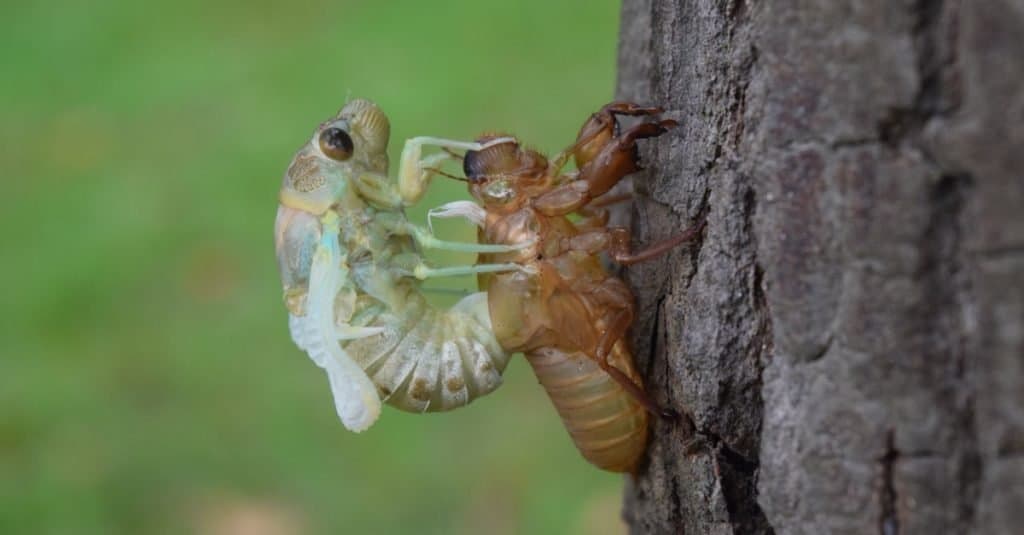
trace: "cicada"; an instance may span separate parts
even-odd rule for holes
[[[649,413],[663,413],[644,391],[625,337],[634,319],[634,298],[627,284],[604,269],[599,254],[606,251],[614,262],[627,264],[650,258],[697,236],[698,229],[686,232],[633,254],[628,229],[607,227],[608,213],[602,206],[620,199],[603,196],[624,177],[638,170],[637,140],[660,136],[676,125],[673,120],[645,121],[620,133],[616,115],[653,116],[661,110],[616,101],[602,108],[584,123],[574,144],[550,160],[516,141],[498,142],[507,136],[485,135],[476,141],[490,146],[466,152],[462,166],[471,194],[481,205],[458,201],[431,211],[434,217],[463,216],[479,225],[482,244],[531,245],[515,251],[480,254],[480,263],[516,263],[530,269],[479,275],[480,288],[486,291],[493,333],[506,352],[523,352],[560,415],[577,448],[587,460],[606,471],[633,472],[646,446]],[[575,160],[576,172],[562,172],[570,159]]]
[[[430,305],[421,292],[420,281],[432,277],[489,272],[520,271],[524,266],[508,263],[434,268],[423,261],[421,247],[489,254],[512,252],[529,244],[491,245],[438,241],[426,228],[408,222],[402,210],[422,196],[431,169],[452,156],[446,152],[422,158],[424,146],[436,145],[449,150],[485,150],[490,145],[422,137],[407,140],[397,180],[388,176],[387,146],[390,133],[389,119],[374,103],[361,99],[348,102],[337,115],[319,125],[288,167],[281,187],[275,229],[275,249],[283,285],[292,339],[327,374],[340,420],[347,428],[359,432],[369,427],[379,416],[382,402],[412,412],[443,411],[460,407],[498,387],[510,354],[495,339],[485,293],[469,294],[450,309],[442,310]]]

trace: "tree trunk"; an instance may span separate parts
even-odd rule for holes
[[[682,423],[657,422],[645,466],[627,484],[624,515],[634,533],[1024,533],[1024,43],[1024,2],[1011,0],[711,1],[626,0],[622,15],[619,98],[660,105],[683,126],[643,148],[646,173],[635,178],[634,242],[649,243],[707,219],[705,236],[698,244],[626,270],[641,312],[633,332],[637,362],[655,399],[692,418],[695,430]]]

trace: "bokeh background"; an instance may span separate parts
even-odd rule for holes
[[[393,119],[392,161],[403,138],[426,134],[465,139],[494,128],[511,131],[549,152],[567,145],[586,116],[612,97],[618,6],[614,0],[484,2],[360,1],[307,3],[178,1],[161,5],[132,1],[28,2],[5,6],[0,25],[0,164],[4,193],[0,202],[0,304],[0,533],[64,534],[523,533],[618,533],[621,477],[594,470],[579,457],[524,361],[514,358],[502,389],[460,412],[416,417],[388,409],[375,427],[361,435],[350,434],[336,421],[325,376],[289,341],[272,249],[271,232],[280,177],[293,153],[350,95],[374,98]],[[466,196],[459,183],[437,182],[421,208]],[[439,229],[449,239],[472,239],[473,231],[453,223]],[[410,217],[424,222],[423,208]]]

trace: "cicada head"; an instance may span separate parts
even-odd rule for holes
[[[390,130],[389,121],[381,110],[369,100],[357,99],[346,104],[334,118],[319,125],[309,142],[298,151],[285,173],[279,198],[282,205],[317,215],[321,214],[344,197],[349,188],[349,182],[364,172],[386,173],[388,163],[386,151]]]
[[[490,210],[516,209],[524,198],[527,189],[543,180],[548,164],[546,158],[535,150],[524,148],[517,142],[512,141],[505,143],[501,143],[476,151],[467,151],[463,161],[463,171],[470,185],[470,192]],[[500,138],[509,136],[501,134],[485,134],[476,140],[481,144]]]

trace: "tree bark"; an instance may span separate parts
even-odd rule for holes
[[[635,179],[634,242],[650,243],[707,219],[701,242],[625,271],[642,311],[633,331],[636,359],[654,399],[692,418],[694,425],[661,421],[654,426],[647,462],[627,484],[624,515],[633,533],[1024,533],[1024,29],[1024,2],[1009,0],[817,0],[757,2],[750,0],[626,0],[622,12],[618,97],[663,106],[683,126],[644,147],[641,158],[648,171]]]

